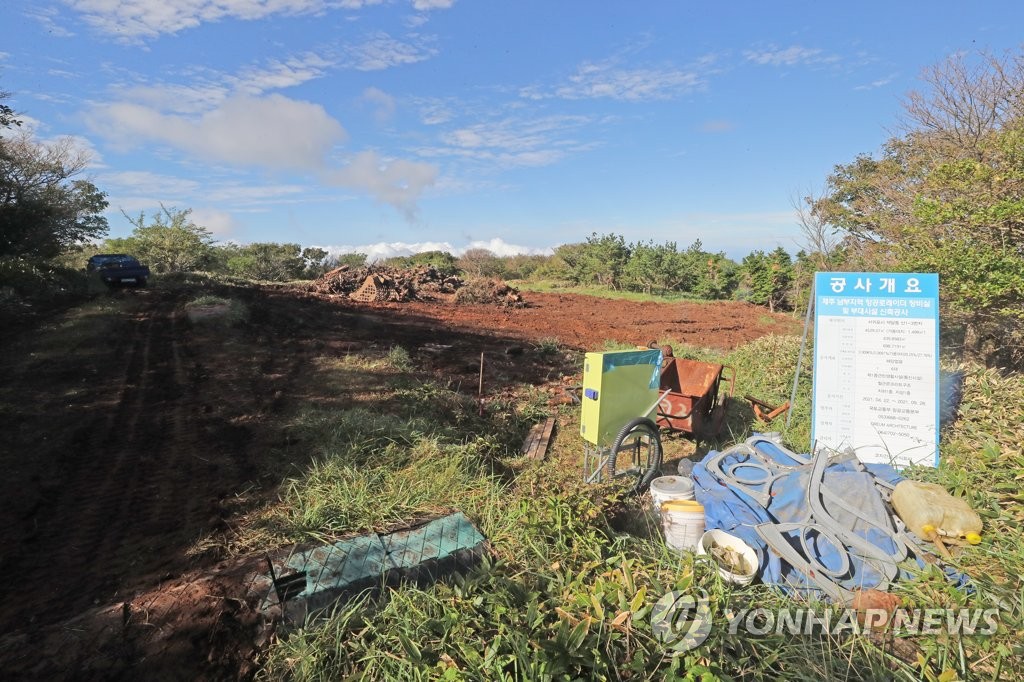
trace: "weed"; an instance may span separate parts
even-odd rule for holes
[[[759,680],[1020,678],[1024,670],[1015,633],[1022,629],[1021,578],[1024,572],[1020,483],[1024,462],[1018,435],[1024,401],[1024,378],[973,368],[968,371],[960,420],[944,431],[941,467],[905,471],[908,476],[936,481],[967,498],[985,518],[985,543],[961,553],[957,565],[972,576],[972,592],[957,590],[935,566],[920,570],[897,589],[911,606],[999,607],[1002,630],[990,638],[921,635],[894,645],[859,636],[730,635],[728,610],[797,608],[806,605],[766,586],[735,587],[722,583],[712,562],[668,550],[636,499],[623,498],[613,486],[586,486],[579,479],[579,445],[575,412],[564,415],[544,466],[521,461],[514,446],[526,426],[548,413],[540,392],[529,391],[490,402],[481,417],[471,401],[434,382],[393,387],[396,363],[389,356],[386,362],[360,364],[360,372],[381,374],[380,383],[392,386],[377,403],[341,410],[308,409],[291,426],[297,442],[317,452],[316,465],[289,478],[280,504],[265,513],[262,535],[292,541],[383,529],[408,520],[457,508],[466,512],[488,538],[493,555],[479,568],[428,587],[402,585],[342,605],[329,617],[280,639],[269,649],[261,676],[267,679],[632,679],[636,680],[741,678]],[[677,355],[721,362],[737,369],[737,390],[777,404],[789,399],[799,338],[767,337],[728,353],[676,346]],[[677,655],[654,636],[650,611],[663,593],[705,589],[715,618],[706,642]],[[809,437],[810,367],[798,383],[798,398],[787,439],[801,450]],[[757,424],[742,401],[733,401],[720,447],[772,425]],[[325,365],[325,374],[352,371],[351,364]],[[615,530],[627,524],[634,533]],[[630,524],[612,523],[625,516]]]
[[[390,365],[395,371],[406,372],[413,370],[413,364],[412,359],[408,351],[401,346],[395,344],[388,353],[387,360]]]
[[[229,300],[222,297],[211,295],[202,295],[185,304],[186,308],[202,307],[225,306],[229,305]]]
[[[544,356],[552,356],[557,354],[560,350],[560,342],[558,338],[554,337],[546,337],[539,340],[536,344],[536,349],[539,355]]]
[[[636,345],[610,339],[606,339],[602,345],[602,350],[605,351],[630,350],[635,350],[637,349]]]
[[[246,322],[249,317],[249,310],[241,301],[212,295],[202,295],[186,303],[184,309],[193,323],[206,324],[217,324],[231,326]]]

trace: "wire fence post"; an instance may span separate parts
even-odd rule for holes
[[[786,415],[785,428],[788,431],[790,424],[792,413],[796,403],[796,398],[799,378],[801,372],[802,360],[806,345],[809,326],[815,298],[815,286],[814,279],[812,279],[801,342],[791,394],[790,405]]]

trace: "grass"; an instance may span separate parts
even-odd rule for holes
[[[184,306],[185,311],[190,313],[194,323],[203,324],[216,324],[230,326],[245,323],[249,318],[249,311],[245,304],[236,299],[212,295],[202,295],[187,302]],[[210,314],[197,314],[203,309],[209,310]]]
[[[103,348],[119,334],[128,333],[129,315],[134,302],[123,298],[101,297],[70,309],[65,313],[47,318],[33,329],[31,334],[14,341],[18,346],[4,349],[9,357],[23,357],[26,364],[21,368],[25,371],[44,373],[53,360],[73,354],[81,357],[86,365],[93,360],[92,354],[95,348]],[[26,408],[25,393],[15,388],[16,382],[0,382],[0,417],[13,419]]]
[[[636,301],[677,302],[685,300],[696,303],[711,303],[712,301],[681,292],[672,292],[660,294],[639,292],[615,289],[599,286],[577,286],[567,282],[548,280],[513,280],[508,283],[523,291],[532,291],[544,293],[568,293],[592,296],[603,298]]]
[[[897,587],[906,605],[1000,608],[1001,632],[991,637],[921,635],[906,639],[898,649],[866,636],[729,635],[726,610],[796,607],[800,603],[762,584],[741,588],[723,584],[707,560],[669,551],[639,502],[612,485],[586,486],[579,479],[580,446],[575,407],[560,407],[560,426],[544,465],[521,459],[517,449],[527,427],[547,413],[539,393],[525,390],[490,404],[481,416],[474,401],[413,373],[405,358],[394,349],[385,356],[323,362],[316,375],[329,387],[360,377],[359,402],[339,409],[305,408],[294,416],[289,429],[297,447],[315,450],[316,464],[288,478],[279,502],[255,517],[249,531],[284,542],[302,542],[394,527],[420,517],[462,509],[489,539],[493,556],[478,569],[428,587],[398,586],[342,604],[330,615],[279,638],[266,653],[260,678],[299,680],[738,679],[977,679],[994,680],[1024,677],[1021,646],[1024,545],[1021,538],[1024,462],[1018,431],[1024,420],[1024,377],[969,367],[960,419],[943,433],[941,467],[908,471],[909,476],[935,481],[967,499],[985,518],[984,542],[961,553],[955,565],[972,576],[972,592],[957,590],[933,567]],[[788,401],[800,339],[771,335],[726,354],[674,344],[678,356],[728,363],[737,370],[736,396],[749,392],[771,404]],[[668,590],[691,591],[698,587],[707,591],[717,620],[706,642],[677,656],[653,634],[650,610]],[[755,430],[779,430],[784,417],[771,424],[758,424],[742,401],[733,401],[722,440],[704,447],[723,447]],[[810,368],[801,377],[795,411],[785,439],[797,449],[806,449],[810,427]]]
[[[534,345],[539,355],[543,357],[548,357],[556,355],[561,351],[562,345],[560,341],[557,337],[543,337]]]

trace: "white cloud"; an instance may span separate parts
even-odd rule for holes
[[[395,66],[423,61],[435,55],[437,50],[421,45],[415,45],[397,40],[386,33],[380,32],[358,45],[349,46],[345,51],[348,58],[348,65],[360,71],[369,71],[382,70]]]
[[[785,48],[779,48],[773,45],[761,50],[750,50],[744,51],[744,55],[747,60],[761,65],[778,66],[791,66],[799,64],[811,64],[833,62],[838,61],[838,57],[826,54],[819,48],[808,48],[796,45]]]
[[[365,253],[369,262],[397,256],[407,256],[428,251],[445,251],[457,256],[472,248],[485,248],[500,256],[508,256],[520,254],[551,254],[552,248],[536,248],[511,244],[500,238],[496,237],[488,240],[477,240],[458,247],[447,241],[441,242],[432,241],[416,242],[382,242],[360,245],[320,245],[316,247],[326,250],[332,257],[350,253]]]
[[[90,170],[96,170],[104,168],[103,157],[90,139],[79,135],[49,135],[51,127],[42,121],[33,117],[17,113],[16,118],[21,124],[8,132],[16,137],[23,137],[49,148],[60,154],[65,154],[82,162],[82,168]]]
[[[428,11],[438,9],[448,9],[452,7],[454,3],[454,0],[413,0],[412,3],[415,10],[420,11]]]
[[[232,234],[238,229],[239,225],[233,215],[227,211],[214,208],[203,207],[193,209],[191,217],[196,224],[207,228],[216,238],[223,238]]]
[[[123,41],[134,42],[157,37],[162,34],[172,34],[207,23],[228,19],[255,20],[274,15],[290,16],[320,13],[330,9],[358,9],[365,6],[378,4],[383,0],[187,0],[183,1],[163,0],[63,0],[67,5],[81,13],[88,24],[102,32],[110,34]]]
[[[234,220],[228,220],[231,214],[219,208],[212,208],[209,204],[227,204],[233,213],[267,210],[267,206],[303,201],[310,191],[307,186],[284,184],[257,184],[250,182],[223,181],[214,183],[200,182],[189,178],[144,171],[111,171],[98,174],[96,183],[109,192],[111,205],[118,211],[123,210],[133,214],[141,210],[148,213],[159,210],[161,202],[169,206],[198,206],[195,211],[209,217],[209,227],[216,233],[227,234],[236,227]]]
[[[199,114],[218,105],[231,94],[231,89],[226,85],[205,80],[201,80],[189,85],[159,83],[152,85],[140,85],[127,87],[118,92],[118,98],[122,101],[131,102],[163,111],[184,114]]]
[[[329,172],[323,175],[328,182],[339,186],[363,190],[367,192],[380,202],[390,205],[401,211],[410,220],[415,218],[417,200],[425,189],[435,184],[438,174],[438,168],[433,164],[396,159],[387,159],[372,151],[364,151],[351,156],[343,167]]]
[[[367,261],[371,262],[397,256],[406,256],[427,251],[438,250],[451,252],[452,248],[449,242],[418,242],[414,243],[398,242],[379,242],[374,244],[358,245],[319,245],[315,247],[325,249],[332,257],[350,253],[362,253],[367,255]]]
[[[729,132],[735,129],[735,124],[731,121],[718,119],[705,121],[701,126],[701,131],[707,133],[720,133]]]
[[[40,23],[45,31],[52,36],[57,37],[74,37],[74,33],[57,21],[60,14],[59,10],[55,7],[41,7],[37,6],[28,10],[26,14]]]
[[[521,96],[531,99],[541,99],[555,97],[572,100],[604,98],[625,101],[643,101],[671,99],[695,90],[704,84],[704,78],[697,69],[659,68],[627,68],[618,66],[618,59],[610,59],[600,62],[585,62],[568,78],[569,82],[550,91],[535,87],[524,88],[520,92]]]
[[[325,158],[332,147],[345,139],[346,134],[340,123],[328,115],[321,105],[290,99],[277,94],[264,97],[232,96],[197,118],[166,114],[148,106],[126,102],[96,106],[89,118],[90,125],[113,142],[125,146],[127,140],[151,141],[168,144],[204,159],[238,165],[285,169],[315,170],[323,167]]]
[[[238,206],[261,206],[270,204],[291,203],[302,201],[302,195],[308,193],[310,187],[294,184],[276,184],[266,185],[249,183],[231,182],[203,188],[202,197],[205,201],[220,203],[229,203]]]
[[[266,66],[245,68],[236,78],[230,79],[237,91],[252,95],[258,95],[268,91],[292,87],[324,76],[326,69],[335,66],[336,62],[321,55],[311,52],[290,57],[284,60],[271,60]]]
[[[495,164],[501,167],[535,167],[553,164],[570,153],[575,153],[593,148],[594,144],[581,142],[570,136],[574,132],[593,122],[589,117],[563,115],[530,119],[508,118],[498,121],[476,124],[449,131],[440,136],[441,146],[421,149],[420,154],[427,156],[452,156]]]
[[[455,117],[454,111],[457,107],[456,103],[450,101],[438,100],[423,100],[418,103],[421,121],[425,125],[437,125],[446,123]]]
[[[463,247],[453,252],[456,255],[460,255],[473,248],[482,248],[490,251],[499,257],[503,257],[523,254],[528,255],[548,255],[552,253],[553,248],[540,248],[528,247],[509,243],[498,237],[487,240],[479,240],[471,241]]]
[[[302,54],[290,56],[282,60],[271,60],[259,65],[249,65],[236,74],[227,74],[203,68],[195,69],[193,81],[188,84],[157,82],[150,82],[120,88],[116,93],[119,99],[152,107],[167,112],[194,114],[205,112],[217,106],[233,94],[259,96],[269,91],[292,87],[324,76],[329,68],[336,66],[336,60],[314,52],[307,52]]]
[[[416,203],[424,190],[435,183],[439,171],[433,164],[380,157],[376,152],[365,151],[341,157],[341,166],[327,162],[336,157],[335,147],[348,138],[343,126],[316,103],[291,99],[278,94],[262,95],[266,89],[288,87],[320,76],[323,69],[336,65],[336,60],[312,52],[242,71],[238,76],[213,76],[182,86],[141,85],[121,91],[121,100],[95,106],[86,118],[90,126],[121,150],[148,143],[164,144],[199,159],[235,166],[313,172],[326,184],[363,190],[378,201],[395,207],[411,220],[416,214]],[[376,105],[380,117],[391,116],[396,105],[393,98],[377,88],[368,88],[362,98]]]
[[[104,187],[119,194],[165,195],[171,197],[184,197],[192,194],[200,188],[200,183],[194,180],[155,173],[148,171],[119,171],[103,173],[99,178]]]
[[[857,86],[853,89],[858,90],[867,90],[879,88],[889,84],[895,80],[898,77],[899,73],[892,73],[880,79],[873,81],[870,83]]]
[[[375,87],[368,87],[361,95],[360,100],[365,103],[375,107],[374,118],[380,124],[386,123],[392,119],[396,110],[396,102],[394,97]]]

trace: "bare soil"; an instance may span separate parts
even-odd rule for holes
[[[154,288],[110,293],[122,304],[103,321],[103,333],[73,335],[58,350],[45,346],[76,314],[75,309],[58,315],[37,328],[5,333],[0,361],[0,465],[5,473],[0,488],[0,668],[8,679],[230,679],[250,677],[269,630],[245,598],[245,583],[261,566],[259,556],[218,564],[193,549],[197,540],[230,524],[242,501],[271,497],[281,479],[271,461],[284,436],[283,421],[292,407],[320,399],[308,378],[315,358],[402,345],[421,369],[456,381],[475,393],[480,354],[484,353],[487,391],[516,383],[543,384],[579,370],[573,355],[541,353],[536,342],[551,338],[577,350],[601,348],[607,339],[637,344],[670,337],[695,345],[728,349],[765,334],[792,331],[795,321],[746,304],[639,303],[561,294],[524,293],[529,308],[519,309],[437,303],[363,304],[281,288],[216,288],[199,291]],[[248,324],[228,330],[188,318],[181,306],[203,292],[243,299],[251,310]]]

